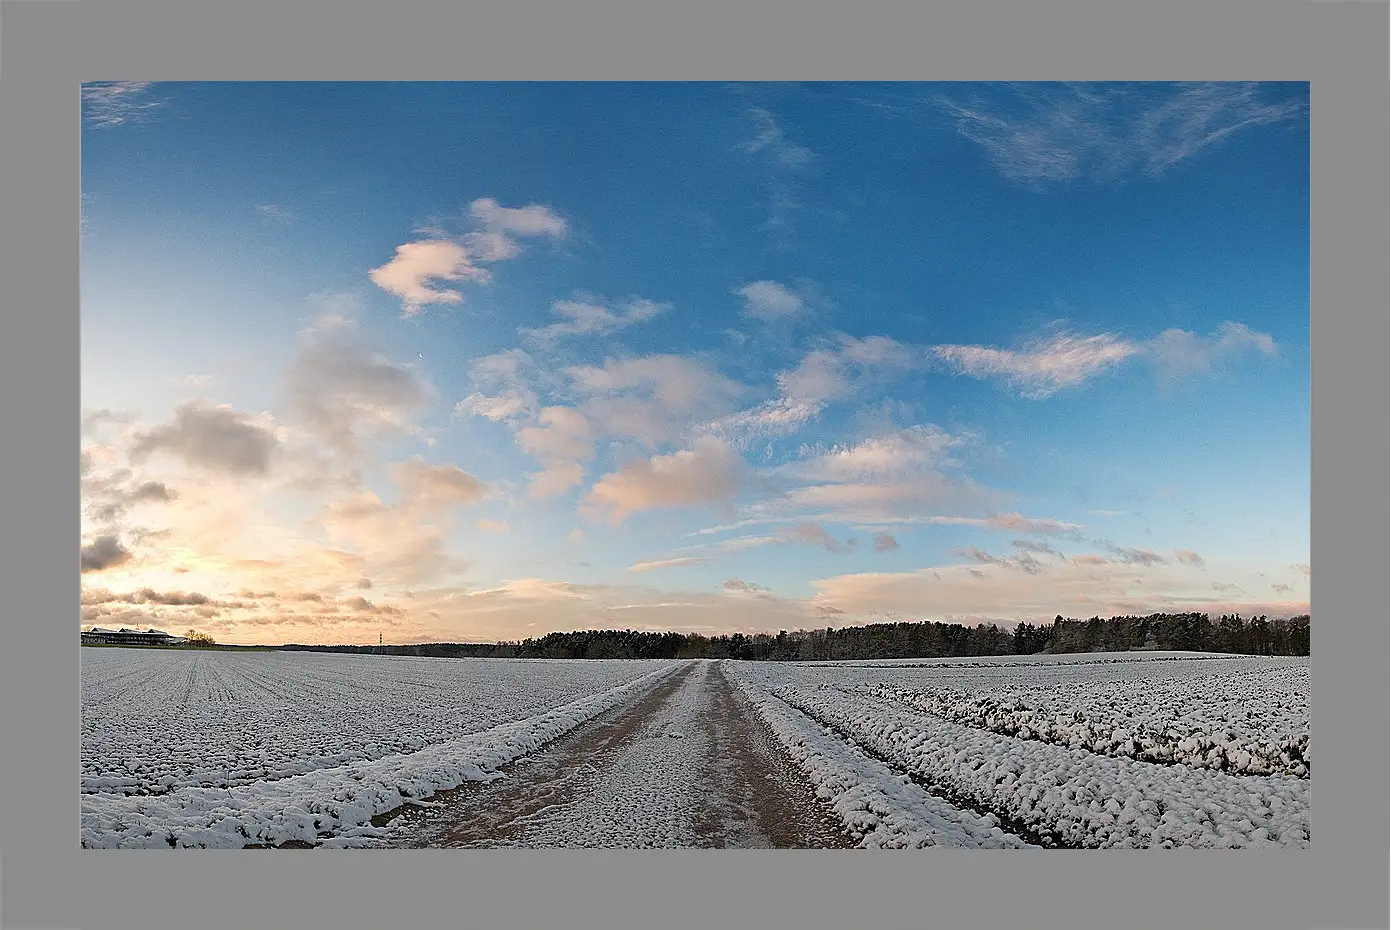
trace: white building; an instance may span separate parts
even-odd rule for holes
[[[171,645],[186,642],[183,637],[178,637],[156,629],[138,630],[124,627],[117,630],[92,627],[81,632],[81,641],[85,644],[94,643],[120,645]]]

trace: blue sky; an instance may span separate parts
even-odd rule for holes
[[[198,627],[228,642],[489,639],[602,626],[710,631],[800,628],[896,618],[999,622],[1184,609],[1285,615],[1308,610],[1309,514],[1308,90],[1305,84],[107,84],[83,87],[84,622]]]

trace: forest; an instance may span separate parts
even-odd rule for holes
[[[1225,615],[1215,619],[1200,612],[1078,620],[1057,616],[1050,625],[1020,624],[1010,629],[991,624],[975,626],[929,621],[880,623],[863,626],[748,634],[736,633],[708,636],[690,633],[613,630],[558,632],[520,641],[491,643],[435,643],[400,645],[284,645],[281,649],[349,653],[452,657],[616,659],[724,658],[761,661],[814,661],[856,659],[894,659],[1167,650],[1259,655],[1309,656],[1311,619],[1307,614],[1287,619]]]

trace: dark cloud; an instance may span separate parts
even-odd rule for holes
[[[1196,567],[1204,567],[1205,561],[1201,555],[1191,550],[1179,549],[1175,549],[1175,556],[1180,563]]]
[[[238,604],[218,601],[200,592],[170,591],[162,592],[146,587],[130,592],[119,593],[104,589],[92,589],[83,591],[81,601],[83,605],[91,606],[109,604],[148,605],[219,608],[242,606]]]
[[[133,558],[132,553],[124,547],[117,536],[111,535],[98,536],[91,544],[81,548],[80,555],[81,573],[100,572],[127,563]]]
[[[292,364],[285,385],[290,414],[339,451],[356,452],[364,430],[400,430],[408,427],[411,418],[434,399],[428,384],[406,365],[396,363],[364,342],[349,322],[331,317],[319,321],[307,331],[302,349]]]
[[[1028,551],[1024,551],[1015,556],[1009,558],[994,555],[975,547],[965,547],[953,550],[954,554],[980,563],[997,565],[1007,568],[1023,571],[1029,574],[1043,574],[1046,570],[1044,565],[1032,556]],[[976,571],[972,569],[972,574],[982,578]]]
[[[90,479],[83,484],[84,496],[93,498],[87,512],[98,522],[111,523],[119,520],[131,505],[146,502],[171,502],[177,498],[177,493],[162,482],[148,481],[132,489],[123,488],[114,480]]]
[[[1066,556],[1050,543],[1030,540],[1017,539],[1010,542],[1013,547],[1032,553],[1052,555],[1057,558],[1066,560]]]
[[[246,414],[226,407],[214,407],[201,402],[189,402],[179,406],[171,423],[162,425],[137,436],[130,450],[131,460],[140,461],[159,449],[174,454],[191,464],[214,470],[244,475],[259,475],[269,472],[272,456],[280,444],[269,429],[254,424]]]
[[[95,435],[106,424],[120,425],[131,422],[132,418],[129,414],[116,412],[105,408],[84,411],[81,423],[81,433],[85,436]]]
[[[157,481],[146,481],[130,492],[128,499],[133,502],[152,501],[170,502],[176,498],[177,494],[164,483]]]
[[[808,522],[799,524],[791,528],[787,533],[788,538],[835,553],[843,553],[852,548],[854,542],[844,542],[834,537],[820,525]]]
[[[1102,540],[1096,542],[1108,551],[1118,556],[1121,561],[1128,564],[1139,565],[1147,567],[1168,564],[1168,560],[1152,550],[1123,547],[1109,541]]]
[[[879,533],[874,535],[873,539],[874,543],[874,551],[877,553],[889,552],[900,548],[899,543],[893,535],[888,533]]]
[[[738,578],[731,578],[724,582],[722,586],[724,590],[732,591],[736,591],[756,594],[769,591],[769,588],[759,584],[742,580]]]

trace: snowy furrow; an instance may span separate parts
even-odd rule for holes
[[[154,795],[189,787],[225,788],[288,777],[356,762],[404,754],[533,715],[622,684],[665,665],[662,661],[594,660],[581,663],[542,660],[451,659],[286,652],[239,653],[121,649],[82,649],[82,791],[88,793]]]
[[[1307,778],[1310,769],[1308,667],[1292,667],[1190,677],[1172,677],[1044,685],[910,688],[895,684],[870,685],[869,693],[898,701],[953,722],[1016,737],[1086,749],[1106,755],[1255,775],[1281,774]]]
[[[276,780],[226,788],[191,787],[156,796],[82,795],[81,828],[83,847],[205,847],[232,848],[297,840],[328,846],[368,845],[379,832],[369,825],[371,818],[401,805],[468,782],[505,777],[495,770],[610,709],[644,694],[683,663],[664,663],[660,667],[626,683],[527,718],[434,745],[412,753],[360,761]]]
[[[848,694],[835,687],[799,688],[775,685],[768,690],[792,706],[870,746],[878,754],[979,807],[989,809],[1063,845],[1086,848],[1188,847],[1221,848],[1277,846],[1307,848],[1309,844],[1309,781],[1291,777],[1234,776],[1223,773],[1099,756],[1088,751],[1002,736],[952,723],[865,693]]]
[[[984,848],[1020,848],[1030,844],[1000,829],[997,817],[966,811],[932,795],[911,779],[841,740],[803,714],[735,673],[728,676],[739,686],[814,785],[818,796],[825,798],[863,848],[914,848],[933,847]]]

